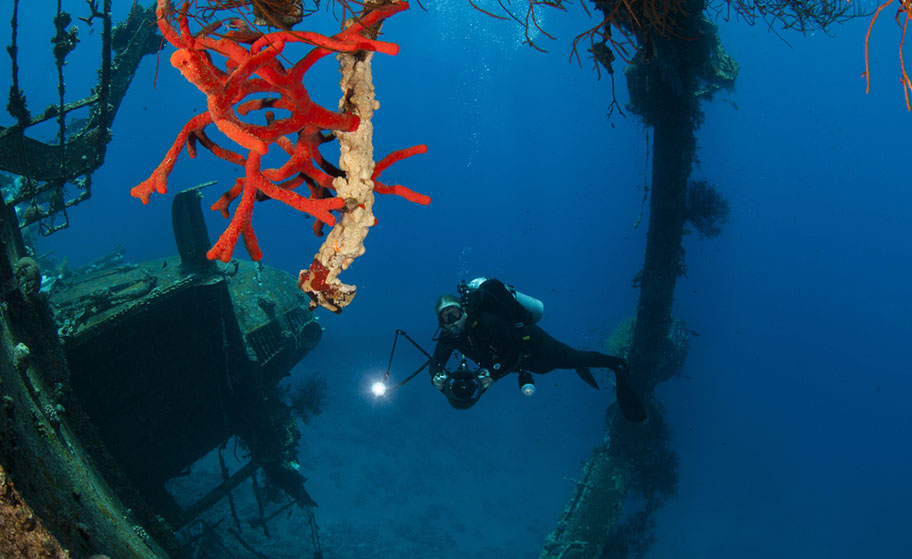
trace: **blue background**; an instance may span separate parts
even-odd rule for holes
[[[395,328],[403,328],[430,349],[434,300],[460,279],[492,274],[545,301],[544,328],[572,346],[599,349],[616,323],[634,313],[638,293],[631,282],[643,259],[646,219],[635,229],[647,174],[645,130],[632,115],[607,117],[612,90],[608,78],[568,61],[572,37],[595,24],[580,7],[543,14],[544,27],[558,39],[537,38],[548,54],[527,48],[518,25],[486,18],[463,1],[447,0],[395,16],[384,25],[385,39],[401,44],[400,55],[373,59],[379,110],[374,121],[376,154],[426,142],[430,152],[394,165],[383,177],[433,197],[427,208],[393,197],[378,197],[374,210],[380,221],[366,240],[367,251],[341,278],[359,286],[357,300],[339,316],[320,310],[324,339],[294,375],[321,374],[330,382],[330,406],[304,430],[300,460],[314,497],[328,555],[354,537],[379,556],[535,557],[574,488],[573,480],[601,435],[612,390],[592,391],[571,372],[556,372],[539,381],[538,394],[525,400],[507,378],[468,412],[453,411],[422,376],[380,403],[367,396],[367,385],[384,370]],[[899,83],[898,30],[888,9],[871,37],[872,93],[864,95],[864,18],[806,36],[717,19],[725,49],[742,65],[735,91],[705,105],[694,177],[715,184],[732,202],[731,220],[718,239],[685,238],[688,276],[679,280],[674,312],[696,331],[682,378],[662,385],[655,395],[667,411],[680,461],[680,490],[659,513],[653,557],[722,558],[799,557],[910,557],[910,449],[909,278],[912,271],[909,231],[908,134],[910,120]],[[155,195],[145,208],[128,191],[154,169],[184,122],[204,107],[204,98],[170,66],[168,46],[156,68],[156,57],[146,57],[118,114],[105,165],[94,174],[94,198],[70,212],[72,228],[41,241],[39,247],[79,266],[122,245],[133,262],[174,254],[168,197]],[[257,204],[253,220],[267,264],[295,274],[309,263],[320,242],[310,233],[311,220],[277,203]],[[33,112],[56,100],[56,74],[50,54],[51,2],[21,6],[21,80]],[[213,179],[204,208],[232,184],[240,169],[202,153],[195,161],[182,155],[169,182],[172,191]],[[83,41],[66,66],[68,101],[83,97],[95,82],[98,34],[82,26]],[[317,101],[334,108],[338,99],[337,64],[328,56],[305,79]],[[287,521],[286,540],[260,543],[275,557],[296,556],[286,543],[302,531],[299,517]],[[420,354],[401,348],[393,374],[401,378],[422,362]],[[309,29],[332,33],[337,24],[325,12],[306,21]],[[213,242],[227,222],[214,212],[208,217]],[[130,2],[115,2],[115,20],[124,18]],[[618,73],[617,94],[623,105],[627,85]],[[64,2],[80,16],[84,2]],[[9,76],[9,60],[3,57],[0,75]],[[51,123],[37,133],[53,137]]]

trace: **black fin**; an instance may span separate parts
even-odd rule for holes
[[[580,378],[589,385],[595,389],[599,391],[599,386],[593,375],[591,371],[588,367],[581,367],[575,369]]]
[[[647,418],[646,408],[636,394],[629,382],[625,374],[617,374],[616,393],[617,402],[625,419],[632,422],[641,423]]]

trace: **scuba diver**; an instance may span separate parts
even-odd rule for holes
[[[643,422],[646,418],[646,409],[631,386],[626,360],[594,351],[577,350],[555,339],[535,324],[543,315],[543,303],[518,291],[496,279],[482,277],[467,283],[461,280],[459,287],[460,296],[445,294],[438,299],[435,309],[441,331],[430,365],[430,374],[433,385],[444,394],[455,409],[466,409],[474,405],[494,382],[512,372],[518,372],[520,388],[524,395],[531,396],[535,389],[531,373],[544,374],[556,369],[575,369],[580,378],[595,389],[600,389],[589,367],[606,367],[615,371],[617,401],[624,417],[631,422]],[[451,372],[445,368],[450,355],[457,350],[480,366],[471,372],[464,357],[457,371]]]

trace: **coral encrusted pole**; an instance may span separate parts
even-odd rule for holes
[[[345,205],[337,222],[318,251],[309,269],[300,271],[298,286],[313,300],[313,306],[319,305],[337,313],[351,302],[356,293],[356,286],[342,283],[338,278],[339,273],[348,268],[354,260],[365,252],[364,241],[369,230],[376,222],[373,212],[374,197],[372,176],[374,172],[372,115],[379,105],[375,98],[371,67],[373,52],[358,51],[354,53],[340,53],[336,56],[340,63],[342,97],[339,104],[340,112],[357,115],[361,119],[358,128],[352,132],[335,131],[340,147],[339,167],[345,174],[333,180],[337,196],[345,200]],[[370,3],[366,1],[365,10],[369,9]],[[375,31],[379,31],[379,22]]]
[[[673,300],[677,280],[683,271],[683,238],[686,215],[686,191],[695,158],[696,131],[702,118],[699,106],[701,71],[710,66],[716,30],[701,17],[705,8],[704,0],[685,0],[668,25],[675,33],[634,29],[640,49],[626,72],[632,108],[653,131],[653,156],[649,224],[644,264],[639,276],[640,294],[628,359],[635,388],[642,398],[651,400],[655,387],[675,374],[674,360],[669,358],[676,350],[671,333]],[[620,419],[615,406],[607,413],[608,427],[602,444],[597,447],[584,468],[582,481],[546,543],[540,559],[598,559],[630,557],[647,550],[653,538],[651,515],[675,488],[677,460],[668,445],[668,431],[660,406],[650,405],[650,420],[640,425]],[[638,491],[643,501],[631,506],[630,493]],[[608,14],[614,0],[597,4]]]

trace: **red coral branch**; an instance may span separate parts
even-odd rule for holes
[[[162,194],[167,193],[167,179],[173,169],[180,151],[187,142],[191,135],[199,132],[213,120],[208,113],[203,113],[190,119],[178,135],[162,161],[149,178],[131,189],[131,195],[141,200],[143,204],[147,204],[153,191]]]
[[[243,235],[247,250],[253,260],[259,260],[262,256],[251,224],[253,208],[257,189],[246,179],[238,179],[236,186],[240,185],[242,189],[241,199],[227,227],[215,244],[207,253],[208,258],[214,260],[229,261],[239,236]],[[253,160],[255,168],[259,166],[259,156],[248,158],[248,170]]]
[[[158,0],[157,13],[159,27],[165,39],[178,49],[171,55],[171,63],[207,97],[207,112],[195,116],[186,123],[159,165],[148,178],[131,190],[131,194],[147,204],[153,192],[166,193],[168,178],[184,145],[192,159],[196,156],[197,143],[225,161],[244,167],[245,174],[210,207],[230,218],[229,224],[207,255],[210,259],[229,260],[238,241],[242,237],[252,260],[258,260],[262,257],[252,225],[254,203],[259,200],[274,199],[315,217],[314,232],[321,236],[323,224],[334,225],[337,218],[330,212],[342,210],[346,202],[334,194],[333,179],[343,173],[321,156],[318,146],[327,141],[324,131],[354,131],[361,121],[356,115],[331,111],[312,102],[302,82],[305,73],[316,61],[333,52],[371,51],[394,55],[399,51],[396,44],[376,40],[365,35],[376,36],[375,29],[384,19],[408,8],[407,2],[390,3],[360,16],[353,25],[331,37],[307,31],[280,31],[267,34],[235,30],[220,35],[221,21],[205,24],[195,34],[190,28],[190,2],[184,2],[176,13],[169,0]],[[281,56],[287,43],[306,43],[315,47],[289,69],[283,65]],[[430,199],[401,186],[376,183],[376,192],[396,194],[414,202],[426,204]],[[427,150],[424,145],[392,153],[376,165],[374,179],[392,163]],[[274,143],[288,155],[288,160],[277,168],[261,170],[261,160]],[[205,131],[213,123],[223,134],[248,152],[246,156],[218,145]],[[265,125],[252,124],[240,118],[265,109]],[[308,196],[300,194],[294,190],[305,182],[308,186]],[[269,109],[281,109],[290,113],[284,118],[279,118]],[[213,56],[224,57],[222,68],[213,61]],[[269,94],[268,98],[246,98],[255,94]],[[239,202],[232,215],[229,206],[239,198]],[[193,16],[198,21],[204,14]]]
[[[380,174],[390,166],[397,162],[417,154],[423,154],[427,152],[427,146],[423,144],[392,152],[376,163],[372,176],[374,183],[374,191],[381,194],[392,194],[400,196],[411,202],[423,205],[428,205],[431,201],[430,197],[415,192],[401,185],[387,185],[378,181]]]
[[[909,77],[905,66],[904,53],[904,43],[908,24],[912,16],[912,0],[898,0],[899,5],[895,17],[896,23],[902,28],[899,44],[900,82],[904,93],[907,110],[912,111],[912,102],[910,102],[910,93],[912,93],[912,81]],[[866,93],[870,93],[870,77],[869,48],[870,38],[875,24],[881,12],[892,4],[894,0],[887,0],[876,8],[869,25],[865,38],[864,58],[865,62],[865,70],[862,75],[866,81]],[[900,24],[900,17],[904,17],[903,22]]]

